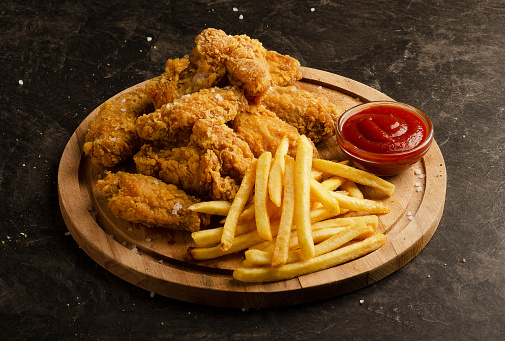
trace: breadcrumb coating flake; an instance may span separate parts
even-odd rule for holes
[[[173,185],[165,183],[153,177],[125,172],[109,173],[103,180],[98,180],[97,185],[99,189],[107,198],[109,207],[113,214],[127,221],[151,226],[169,228],[178,230],[199,231],[201,226],[209,224],[209,217],[188,209],[191,205],[201,200],[188,194]]]
[[[141,149],[134,157],[135,164],[139,173],[155,177],[174,185],[190,194],[203,199],[220,200],[231,200],[234,198],[239,186],[233,178],[221,174],[222,167],[219,158],[213,150],[207,150],[198,146],[193,145],[177,148],[165,148],[149,144],[145,144]]]
[[[98,166],[111,167],[130,158],[138,151],[142,144],[141,140],[138,136],[136,128],[136,121],[138,117],[153,109],[151,101],[143,89],[137,89],[120,95],[112,99],[108,100],[100,106],[98,114],[90,121],[83,148],[84,153],[91,157],[92,163]]]
[[[234,119],[238,112],[244,111],[248,107],[248,103],[242,91],[236,87],[224,88],[214,87],[210,89],[203,89],[195,93],[187,95],[174,102],[163,106],[152,113],[139,117],[137,121],[137,131],[140,137],[144,139],[153,141],[160,140],[166,140],[176,142],[188,142],[192,131],[193,125],[200,119],[209,119],[221,122],[227,122]]]
[[[335,134],[336,130],[335,124],[339,117],[343,114],[343,110],[339,107],[332,103],[325,97],[302,89],[298,89],[292,85],[288,87],[272,87],[262,98],[261,104],[276,114],[280,119],[297,128],[299,133],[308,137],[315,143],[331,138]]]

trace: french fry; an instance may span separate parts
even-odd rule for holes
[[[310,193],[314,196],[316,201],[320,202],[326,209],[328,211],[332,213],[339,214],[340,210],[339,204],[335,197],[332,196],[331,192],[322,186],[316,179],[310,178]]]
[[[217,258],[226,255],[247,249],[248,248],[263,242],[264,240],[259,236],[258,231],[255,229],[252,231],[241,235],[235,236],[230,244],[230,248],[223,250],[220,245],[209,247],[196,247],[188,249],[188,255],[191,259],[196,260],[205,260]],[[276,222],[272,222],[271,227],[273,236],[276,236],[278,231],[279,225],[279,221]]]
[[[255,181],[256,167],[257,160],[255,158],[250,164],[244,176],[241,184],[232,203],[225,221],[221,238],[221,249],[225,251],[229,250],[232,244],[235,234],[235,232],[239,217],[243,210],[253,190]]]
[[[347,180],[339,176],[333,176],[321,182],[321,185],[328,190],[334,191],[335,190],[341,186],[341,185]]]
[[[257,160],[256,171],[256,177],[254,198],[255,212],[255,217],[258,234],[265,240],[271,240],[272,236],[270,228],[270,219],[267,208],[268,188],[268,182],[272,158],[272,154],[269,152],[263,152]]]
[[[233,277],[237,280],[244,282],[266,282],[284,280],[290,279],[295,277],[329,268],[352,260],[365,255],[383,246],[386,242],[386,235],[378,233],[367,239],[347,245],[319,256],[304,261],[286,264],[276,268],[268,267],[239,267],[234,270]]]
[[[361,221],[357,221],[349,226],[341,228],[341,230],[334,234],[330,237],[319,243],[315,247],[315,255],[318,256],[332,251],[338,248],[348,242],[362,235],[366,235],[368,238],[374,232],[373,228],[367,225]]]
[[[202,213],[209,214],[213,215],[226,216],[231,206],[231,203],[227,201],[204,201],[206,202],[201,202],[193,204],[189,207],[190,210]]]
[[[345,178],[357,183],[379,189],[389,196],[391,196],[395,188],[394,184],[372,174],[350,166],[322,159],[313,159],[312,164],[313,168],[320,171]]]
[[[297,227],[300,247],[301,251],[306,259],[311,259],[314,255],[314,245],[311,233],[310,208],[310,185],[309,181],[311,173],[311,169],[313,153],[312,145],[306,136],[302,135],[298,138],[295,162],[295,192],[294,215],[294,223]]]
[[[313,231],[325,228],[337,227],[341,227],[348,226],[356,222],[361,221],[370,226],[374,229],[377,229],[378,225],[378,215],[364,215],[366,216],[342,217],[324,220],[319,222],[313,223],[312,226]]]
[[[285,162],[284,157],[287,153],[289,148],[289,140],[287,137],[283,137],[277,148],[271,168],[269,177],[268,188],[269,196],[271,200],[277,207],[281,207],[282,193],[282,180],[284,172],[285,166]]]
[[[221,239],[224,227],[218,227],[216,228],[208,229],[195,232],[191,234],[193,240],[198,247],[206,247],[213,246],[219,243]],[[238,221],[235,233],[236,236],[244,234],[254,230],[256,227],[255,223],[252,219],[251,221],[239,222]]]
[[[374,213],[381,214],[385,213],[389,213],[389,207],[381,202],[367,199],[360,199],[340,194],[342,193],[331,192],[334,197],[338,200],[340,207],[354,211],[361,212]]]
[[[271,259],[272,263],[271,265],[275,267],[286,263],[288,256],[288,249],[290,236],[292,228],[294,204],[295,199],[294,197],[295,193],[294,174],[295,163],[294,159],[288,156],[285,156],[285,171],[283,185],[284,189],[283,193],[282,210],[279,227],[278,234],[276,238],[275,248]]]
[[[270,251],[258,250],[252,250],[250,249],[245,252],[245,260],[249,266],[270,266],[272,262],[274,252]],[[291,263],[303,260],[303,254],[298,250],[289,250],[287,253],[286,263]]]
[[[355,183],[350,180],[346,180],[340,187],[340,189],[347,192],[349,196],[361,199],[364,199],[364,196],[361,190],[357,187]]]

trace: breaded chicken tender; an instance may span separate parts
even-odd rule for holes
[[[329,101],[327,98],[292,86],[287,87],[273,87],[263,96],[261,104],[276,114],[280,119],[297,128],[299,133],[307,136],[315,143],[325,140],[334,136],[335,132],[336,121],[342,115],[343,110]]]
[[[294,157],[296,154],[296,147],[299,134],[297,129],[280,119],[271,111],[260,105],[251,105],[248,111],[238,114],[234,120],[232,126],[238,137],[247,142],[256,158],[264,152],[268,151],[274,154],[282,138],[285,136],[289,139],[289,147],[288,154]],[[314,146],[314,156],[317,156],[317,150]]]
[[[221,122],[227,122],[233,119],[237,113],[245,110],[248,106],[247,100],[240,89],[234,87],[225,89],[219,88],[203,89],[198,92],[188,95],[173,103],[170,103],[151,113],[138,118],[137,123],[137,130],[138,134],[141,138],[153,141],[160,140],[165,140],[180,143],[187,143],[192,132],[193,125],[200,119],[209,119]]]
[[[189,58],[193,64],[199,65],[199,69],[207,68],[207,74],[226,75],[229,82],[243,89],[247,98],[251,101],[255,101],[268,90],[270,86],[282,86],[291,84],[302,77],[299,62],[294,58],[280,54],[274,51],[269,51],[256,39],[252,39],[246,35],[238,35],[234,36],[228,35],[223,31],[212,28],[208,28],[200,33],[195,40],[196,45]],[[206,75],[203,71],[199,75]]]
[[[142,142],[137,133],[136,126],[136,121],[138,117],[153,110],[152,103],[143,89],[138,89],[123,94],[107,101],[100,106],[99,113],[90,122],[83,147],[84,153],[91,157],[91,161],[98,166],[111,167],[130,158],[138,151],[142,144]]]
[[[134,159],[138,172],[145,175],[153,176],[162,180],[167,183],[173,184],[190,194],[197,196],[203,199],[220,200],[232,200],[235,196],[239,186],[234,179],[228,176],[222,176],[221,172],[222,168],[219,158],[213,150],[207,150],[198,146],[193,145],[179,148],[162,147],[146,143],[134,157]]]
[[[237,135],[231,128],[224,124],[220,124],[208,119],[201,119],[195,123],[190,140],[190,145],[197,145],[205,149],[212,150],[219,158],[221,165],[221,174],[230,176],[236,180],[241,181],[254,156],[249,146],[244,140],[240,139]]]
[[[113,173],[109,172],[104,179],[98,180],[97,185],[101,192],[107,197],[109,207],[115,215],[127,221],[151,226],[169,228],[178,230],[199,231],[202,225],[208,225],[209,217],[199,213],[189,210],[189,206],[201,200],[188,195],[173,185],[165,183],[155,178],[139,174],[132,174],[124,172]]]

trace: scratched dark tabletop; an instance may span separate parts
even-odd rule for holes
[[[4,0],[0,5],[0,308],[0,340],[131,340],[180,339],[239,340],[252,339],[285,340],[330,339],[357,340],[502,340],[505,336],[505,169],[505,4],[501,1],[268,1],[162,1],[147,5],[148,1],[24,1]],[[114,276],[94,262],[68,234],[58,206],[57,173],[60,158],[68,139],[84,118],[103,101],[130,86],[160,74],[167,59],[180,57],[191,51],[195,35],[209,27],[219,28],[230,34],[246,34],[261,41],[265,47],[297,58],[302,65],[341,75],[370,86],[399,101],[418,107],[430,116],[447,168],[447,193],[444,214],[432,240],[411,262],[381,281],[349,294],[303,305],[272,309],[242,309],[220,308],[183,302],[150,293]]]

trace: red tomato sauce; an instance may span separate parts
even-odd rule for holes
[[[406,109],[399,107],[382,105],[371,108],[367,108],[347,118],[343,124],[341,133],[343,138],[360,149],[369,152],[386,154],[409,151],[421,144],[426,139],[428,132],[428,128],[425,122],[417,116]]]

